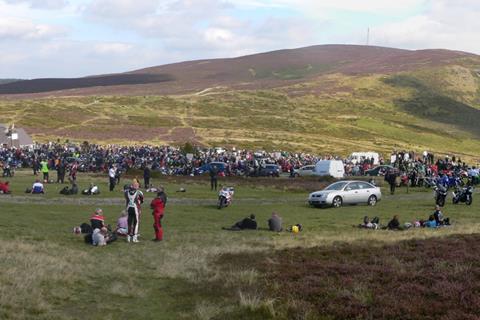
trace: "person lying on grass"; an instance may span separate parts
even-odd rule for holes
[[[363,223],[358,225],[359,228],[374,229],[378,229],[379,227],[379,219],[378,217],[374,217],[371,221],[368,216],[365,216],[363,220]]]
[[[398,215],[394,215],[394,217],[389,222],[387,226],[387,229],[390,230],[403,230],[403,229],[400,225],[399,218],[398,220]]]
[[[251,214],[250,217],[247,217],[237,222],[229,228],[223,227],[222,229],[226,230],[237,231],[241,230],[250,229],[256,230],[257,228],[257,223],[255,219],[256,218],[254,214]]]
[[[424,222],[423,226],[426,228],[435,228],[437,227],[437,223],[436,223],[434,215],[432,215],[434,214],[430,215],[428,220]]]
[[[9,181],[3,182],[0,181],[0,194],[10,194],[11,192],[10,188]]]

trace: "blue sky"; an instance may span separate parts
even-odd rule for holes
[[[370,28],[370,44],[408,49],[442,48],[480,53],[480,44],[475,30],[480,30],[480,0],[405,0],[399,1],[377,0],[170,0],[0,0],[0,48],[2,55],[0,62],[0,78],[75,77],[96,74],[119,72],[180,61],[210,58],[229,57],[280,49],[332,43],[365,44],[367,28]]]

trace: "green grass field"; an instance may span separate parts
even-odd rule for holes
[[[479,225],[477,214],[480,205],[474,200],[473,206],[447,204],[443,212],[453,220],[455,226],[436,230],[417,229],[399,232],[360,230],[351,226],[360,223],[364,215],[380,217],[381,222],[386,223],[394,214],[398,214],[402,222],[427,217],[433,210],[432,192],[421,189],[399,189],[394,197],[384,193],[384,198],[376,207],[354,206],[337,209],[314,209],[306,205],[307,190],[268,187],[263,183],[255,186],[255,182],[238,180],[223,182],[237,186],[233,205],[222,210],[215,208],[216,193],[209,190],[206,181],[192,180],[156,179],[153,184],[164,184],[169,198],[164,219],[165,239],[162,243],[150,242],[153,235],[152,220],[148,204],[154,196],[147,194],[140,223],[141,243],[129,244],[121,239],[106,247],[98,248],[85,244],[82,237],[72,233],[72,228],[87,221],[95,208],[102,207],[108,223],[114,224],[123,207],[121,191],[108,193],[105,176],[88,176],[80,174],[80,187],[93,180],[99,184],[102,194],[97,197],[74,196],[70,198],[57,195],[60,185],[47,185],[47,195],[26,195],[22,192],[33,180],[30,171],[21,171],[10,180],[15,194],[0,196],[0,240],[0,319],[275,319],[294,319],[284,306],[289,304],[265,288],[269,273],[258,267],[258,263],[269,263],[268,256],[278,253],[281,260],[283,250],[290,248],[340,248],[346,244],[357,245],[372,245],[394,243],[408,239],[426,239],[478,232]],[[231,232],[220,229],[252,213],[256,214],[259,226],[264,228],[272,210],[283,216],[284,226],[301,223],[305,230],[298,234],[283,232],[278,234],[263,230],[239,232]],[[181,185],[187,189],[186,193],[175,192]],[[241,257],[255,256],[251,263]],[[227,263],[240,259],[242,263]],[[297,319],[307,319],[306,313]]]

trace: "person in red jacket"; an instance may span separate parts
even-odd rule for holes
[[[153,225],[155,232],[155,239],[152,241],[159,241],[163,240],[163,228],[161,222],[164,215],[164,211],[167,200],[167,197],[164,191],[163,187],[160,187],[156,198],[152,200],[151,204],[150,206],[153,210],[152,214],[154,219],[154,223]]]
[[[11,193],[10,188],[9,181],[4,182],[4,183],[0,181],[0,194],[9,194]]]

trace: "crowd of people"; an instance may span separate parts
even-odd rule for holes
[[[412,228],[438,228],[452,225],[451,224],[450,219],[451,218],[445,217],[440,206],[436,205],[434,211],[425,219],[418,219],[410,222],[406,222],[403,224],[400,223],[398,215],[394,215],[392,219],[386,225],[382,226],[378,217],[375,217],[371,219],[367,216],[365,216],[362,223],[358,225],[359,228],[368,229],[372,229],[376,230],[380,229],[389,230],[406,230]]]
[[[163,188],[151,188],[150,182],[152,171],[158,171],[166,175],[195,175],[210,171],[211,190],[217,190],[217,175],[248,175],[256,172],[265,165],[276,164],[286,173],[303,166],[316,164],[319,160],[330,159],[343,160],[346,175],[363,175],[377,165],[372,158],[363,158],[358,161],[331,156],[321,156],[299,153],[254,151],[216,148],[210,149],[193,148],[189,150],[167,146],[103,146],[85,143],[81,145],[50,143],[36,146],[30,149],[21,149],[0,147],[0,166],[3,170],[3,177],[13,177],[16,168],[25,167],[31,168],[36,178],[31,188],[27,188],[26,192],[34,194],[45,194],[44,183],[64,183],[66,176],[71,185],[63,188],[60,193],[67,195],[78,194],[77,177],[78,172],[102,172],[108,175],[110,192],[119,184],[121,174],[135,168],[143,171],[143,188],[157,192],[157,196],[151,203],[155,241],[161,241],[163,237],[162,220],[167,199]],[[417,186],[429,183],[449,186],[459,183],[459,179],[468,178],[468,183],[475,184],[479,182],[479,170],[475,167],[470,167],[454,156],[436,159],[432,153],[426,151],[421,154],[394,151],[391,155],[388,167],[382,157],[377,164],[385,167],[379,172],[390,185],[392,195],[396,186],[403,184]],[[125,208],[118,220],[115,230],[106,224],[100,208],[91,217],[89,226],[78,227],[89,242],[97,246],[102,246],[114,241],[119,237],[125,237],[127,242],[138,243],[138,229],[144,196],[140,188],[140,181],[136,180],[124,186]],[[449,219],[444,217],[438,206],[433,214],[426,219],[400,224],[396,215],[384,228],[394,230],[416,227],[437,227],[451,224]],[[233,230],[257,229],[257,223],[253,214],[224,229]],[[281,217],[274,212],[268,222],[268,230],[279,232],[283,230]],[[377,217],[371,220],[366,217],[360,227],[370,229],[377,229],[380,225]],[[87,195],[99,194],[98,185],[92,184],[81,192]],[[0,181],[0,193],[11,193],[9,181]],[[289,230],[300,230],[301,225],[292,226]],[[56,180],[52,179],[51,171],[56,171]],[[218,163],[209,167],[210,163]]]
[[[211,162],[219,162],[225,165],[220,169],[224,175],[250,175],[256,173],[261,168],[268,164],[277,164],[283,172],[290,172],[292,169],[314,164],[322,159],[341,159],[333,155],[321,156],[304,153],[273,152],[216,148],[194,148],[190,150],[169,146],[119,146],[115,145],[105,146],[84,143],[80,145],[50,143],[38,145],[30,149],[25,148],[21,149],[0,147],[0,166],[8,175],[13,174],[15,168],[32,168],[34,174],[42,174],[45,181],[52,178],[49,174],[52,170],[57,171],[57,182],[63,182],[67,172],[70,180],[75,178],[76,172],[108,172],[112,181],[117,178],[110,170],[114,166],[117,176],[131,169],[143,169],[147,167],[153,171],[158,171],[166,175],[197,175],[206,171],[205,166]]]
[[[125,207],[116,223],[116,227],[112,229],[111,225],[107,224],[103,214],[103,210],[99,208],[91,215],[89,223],[84,223],[79,226],[74,228],[74,232],[78,234],[84,234],[85,241],[95,246],[104,246],[116,240],[120,237],[124,237],[128,243],[139,243],[139,229],[142,206],[144,202],[144,195],[140,188],[139,180],[134,179],[132,183],[126,187],[124,191]],[[164,216],[165,208],[167,201],[167,196],[163,187],[160,187],[155,198],[150,202],[150,209],[152,210],[153,226],[155,237],[153,241],[158,242],[163,240],[163,231],[162,220]]]
[[[373,158],[363,158],[358,161],[331,155],[320,156],[305,153],[273,152],[216,148],[181,148],[169,146],[121,146],[115,145],[104,146],[86,143],[78,145],[53,143],[36,145],[33,149],[0,147],[0,166],[3,170],[3,177],[13,176],[16,167],[31,168],[35,175],[41,174],[44,182],[55,181],[62,184],[67,176],[69,182],[75,182],[78,172],[108,172],[111,190],[117,185],[121,175],[131,169],[144,170],[144,184],[148,187],[151,173],[155,171],[165,175],[197,175],[209,171],[208,164],[213,162],[222,164],[219,170],[219,175],[256,175],[267,165],[276,164],[282,172],[290,173],[303,166],[316,164],[320,160],[332,159],[344,161],[346,176],[361,176],[377,165],[386,165],[387,163],[381,156],[376,164]],[[411,151],[393,151],[388,162],[394,169],[395,178],[399,177],[401,183],[416,186],[423,183],[425,179],[441,175],[468,176],[475,182],[479,182],[479,170],[466,164],[456,157],[435,158],[431,152],[424,151],[421,155]],[[56,180],[52,180],[51,171],[57,171]],[[385,175],[389,172],[385,167],[379,173]]]

